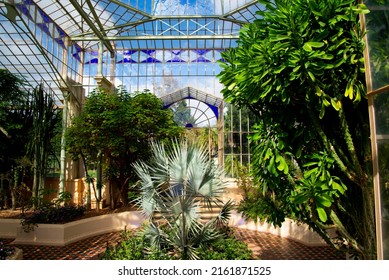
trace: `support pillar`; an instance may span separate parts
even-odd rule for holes
[[[219,166],[224,167],[224,102],[222,102],[218,109],[218,116],[219,116],[217,121],[218,141],[218,162]]]
[[[108,93],[112,93],[114,91],[114,87],[111,81],[108,80],[103,74],[103,54],[104,50],[103,47],[103,43],[104,42],[100,41],[99,46],[98,59],[98,63],[97,67],[98,67],[97,71],[97,75],[95,77],[96,82],[99,88],[104,90]]]

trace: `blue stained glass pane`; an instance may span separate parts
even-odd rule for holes
[[[31,0],[24,0],[23,3],[29,5],[31,5],[35,3]]]
[[[173,59],[165,61],[168,62],[186,62],[186,61],[181,59],[178,57],[174,57]]]
[[[57,31],[58,31],[61,38],[66,36],[66,34],[62,29],[57,26],[56,25]]]
[[[178,55],[183,51],[179,50],[172,50],[171,52],[175,55]]]
[[[141,63],[160,63],[162,62],[152,57],[150,57],[145,60],[141,61]]]
[[[76,54],[73,54],[73,57],[77,60],[81,62],[81,58],[78,53],[74,53]]]
[[[43,10],[38,9],[39,12],[43,19],[45,23],[51,23],[52,21],[48,16],[47,14],[42,11]]]
[[[218,108],[216,106],[209,104],[206,103],[213,112],[215,115],[216,119],[218,119],[219,115]]]
[[[197,50],[192,50],[195,52],[200,55],[204,55],[208,52],[210,51],[206,49],[199,49]]]
[[[32,17],[29,11],[25,5],[21,4],[19,4],[15,5],[21,10],[23,14],[24,14],[30,19],[32,19]]]
[[[64,48],[65,48],[65,45],[63,40],[59,38],[55,38],[55,41]]]
[[[136,61],[130,58],[124,58],[124,59],[117,62],[118,63],[136,63]]]
[[[136,50],[127,50],[122,53],[125,55],[130,55],[138,51]]]
[[[193,62],[211,62],[211,61],[203,57],[200,57],[194,60],[191,61]]]
[[[145,54],[151,55],[156,51],[154,50],[142,50],[142,52],[147,53]]]
[[[98,63],[98,58],[93,58],[93,59],[85,63],[86,64],[94,64]]]
[[[45,33],[51,36],[49,29],[45,23],[37,23],[37,26],[41,28]]]
[[[81,47],[79,45],[75,44],[74,45],[74,46],[76,50],[78,53],[82,51]]]

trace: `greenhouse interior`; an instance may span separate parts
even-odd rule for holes
[[[359,1],[219,0],[0,0],[0,244],[4,253],[0,259],[7,259],[22,250],[22,259],[63,259],[58,250],[92,238],[102,237],[100,249],[92,258],[104,259],[389,259],[389,121],[386,103],[389,99],[389,2],[377,0]],[[276,248],[263,248],[252,240],[278,237],[279,255],[265,255]],[[37,254],[40,245],[56,248],[57,255]],[[37,224],[47,224],[47,230],[41,232]],[[117,241],[117,247],[107,245],[109,239]],[[73,259],[88,259],[88,256],[74,255]],[[119,246],[133,253],[123,254]],[[229,246],[236,248],[235,252],[227,252]]]

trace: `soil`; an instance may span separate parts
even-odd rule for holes
[[[85,212],[81,217],[76,220],[83,219],[93,217],[101,215],[131,211],[138,210],[131,206],[123,206],[116,209],[110,209],[108,208],[100,209],[98,213],[95,209],[94,209],[86,211]],[[13,210],[7,209],[5,210],[0,210],[0,219],[18,219],[21,213],[20,209]],[[32,212],[28,211],[24,214],[29,215],[27,214]]]

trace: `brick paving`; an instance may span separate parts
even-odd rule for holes
[[[255,259],[268,260],[340,260],[345,259],[344,254],[341,254],[329,246],[308,246],[293,240],[277,236],[270,233],[260,232],[244,229],[237,229],[235,230],[237,238],[238,238],[246,242],[253,253]]]
[[[17,247],[23,250],[23,259],[26,260],[93,260],[100,259],[100,257],[106,249],[107,244],[116,244],[120,239],[120,232],[114,232],[100,235],[92,237],[69,244],[65,246],[58,246],[36,245],[24,245],[18,244]]]
[[[336,252],[328,246],[307,246],[298,242],[267,233],[244,229],[236,229],[235,232],[238,238],[245,241],[253,252],[253,259],[272,260],[336,260],[345,259],[344,256]],[[115,245],[120,239],[120,232],[113,232],[92,237],[63,246],[47,246],[25,245],[16,245],[23,250],[23,259],[28,260],[93,260],[100,259],[108,244]],[[8,240],[10,243],[12,240]]]

